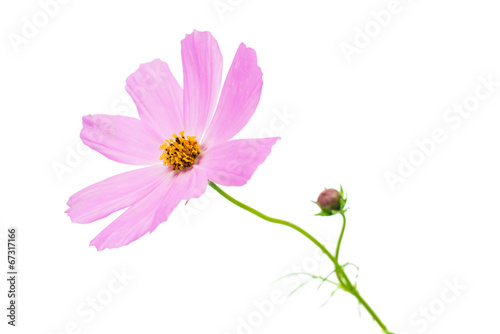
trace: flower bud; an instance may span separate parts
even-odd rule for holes
[[[316,215],[323,216],[331,216],[341,212],[346,211],[344,209],[347,199],[344,195],[344,191],[340,186],[340,192],[335,189],[329,188],[331,189],[326,189],[319,194],[316,204],[321,208],[321,212]]]
[[[335,210],[336,211],[340,210],[340,204],[341,196],[339,192],[337,190],[330,188],[331,189],[326,189],[320,193],[320,194],[317,200],[317,203],[320,208],[325,211],[331,211]]]

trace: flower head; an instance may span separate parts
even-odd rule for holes
[[[94,222],[122,209],[128,208],[90,242],[99,250],[121,247],[156,229],[159,224],[165,221],[180,201],[198,197],[203,194],[210,180],[223,186],[240,186],[245,184],[270,153],[272,147],[279,138],[247,139],[231,140],[246,124],[252,116],[260,99],[263,82],[255,51],[241,42],[221,90],[222,74],[222,57],[217,42],[209,32],[195,31],[180,42],[183,70],[183,89],[177,82],[166,63],[158,59],[142,65],[127,80],[126,90],[130,94],[138,109],[139,119],[114,115],[89,115],[83,117],[83,126],[80,136],[85,144],[108,158],[121,163],[148,166],[114,176],[83,189],[69,198],[67,213],[73,222],[84,224]]]

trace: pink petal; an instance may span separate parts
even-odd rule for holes
[[[149,165],[159,163],[161,154],[159,147],[164,142],[164,138],[157,133],[156,131],[143,121],[133,118],[122,116],[112,115],[89,115],[83,117],[83,126],[80,136],[83,141],[86,145],[102,154],[108,158],[118,162],[134,165]]]
[[[200,157],[199,166],[206,170],[208,179],[218,184],[226,186],[242,186],[249,180],[259,165],[265,160],[270,153],[273,146],[279,138],[274,138],[252,139],[239,139],[219,144],[210,148]]]
[[[115,212],[130,206],[148,194],[157,187],[169,172],[169,169],[161,165],[156,165],[119,174],[85,188],[71,196],[67,204],[69,208],[66,212],[70,217],[73,222],[83,224],[90,223],[103,218]]]
[[[98,251],[108,248],[117,248],[128,244],[136,240],[148,232],[154,231],[159,224],[167,220],[167,218],[180,201],[201,196],[204,192],[208,183],[205,173],[201,168],[194,166],[195,167],[179,173],[173,172],[168,173],[168,175],[158,187],[129,208],[91,241],[90,245],[96,247]]]
[[[262,72],[260,68],[257,64],[257,57],[255,51],[241,43],[239,47],[225,81],[215,114],[206,132],[203,142],[209,146],[230,140],[235,135],[244,127],[253,115],[260,99],[263,84],[262,77]]]
[[[127,78],[126,83],[126,89],[136,104],[140,118],[147,123],[165,138],[170,138],[173,133],[177,133],[182,130],[182,103],[183,96],[182,89],[177,81],[172,74],[167,63],[157,59],[151,62],[140,65],[139,69]]]
[[[183,67],[184,84],[183,95],[183,117],[186,135],[195,136],[200,140],[207,125],[213,115],[218,96],[220,90],[222,74],[222,57],[217,42],[209,32],[200,32],[195,30],[192,34],[188,35],[181,43],[181,48]]]

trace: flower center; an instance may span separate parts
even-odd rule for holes
[[[172,171],[182,170],[191,166],[196,162],[196,158],[200,155],[200,147],[195,136],[184,136],[184,131],[180,131],[178,136],[177,134],[173,134],[171,139],[165,139],[165,143],[162,144],[159,149],[164,151],[159,159],[162,160],[164,166],[172,166]]]

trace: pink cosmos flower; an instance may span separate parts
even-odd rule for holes
[[[126,89],[136,104],[140,119],[122,116],[100,115],[84,115],[81,138],[85,144],[108,158],[121,163],[148,166],[114,176],[83,189],[69,198],[67,213],[73,222],[83,224],[94,222],[122,209],[128,208],[90,242],[99,250],[124,246],[152,231],[161,223],[165,221],[180,201],[200,197],[205,191],[209,180],[224,186],[240,186],[245,184],[270,153],[272,147],[279,138],[247,139],[231,140],[250,120],[259,102],[262,88],[262,72],[258,65],[255,51],[241,42],[221,90],[222,68],[222,57],[217,42],[209,32],[195,31],[180,42],[183,68],[183,89],[177,82],[166,63],[158,59],[142,65],[126,81]]]

